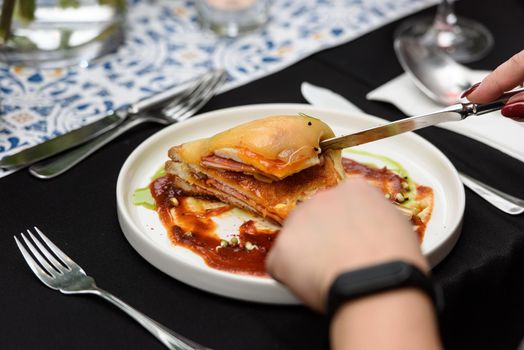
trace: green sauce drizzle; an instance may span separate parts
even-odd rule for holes
[[[402,177],[410,179],[407,171],[401,164],[394,160],[388,157],[360,150],[354,149],[344,149],[343,152],[348,153],[356,154],[376,159],[381,161],[385,164],[387,168]]]
[[[138,206],[142,206],[148,209],[155,210],[155,207],[156,208],[154,199],[151,194],[150,191],[149,187],[142,187],[144,188],[139,188],[135,190],[132,196],[132,200],[133,204]]]
[[[402,206],[409,207],[413,203],[413,199],[416,191],[414,191],[415,187],[413,182],[407,171],[401,164],[394,160],[388,157],[361,150],[350,148],[352,149],[344,149],[342,154],[355,154],[367,157],[376,159],[384,163],[387,168],[393,172],[404,178],[407,182],[409,187],[409,191],[407,191],[407,199],[401,203]],[[367,164],[365,165],[376,167],[376,164]]]
[[[151,194],[149,186],[145,186],[147,187],[137,188],[132,195],[132,201],[134,205],[141,206],[151,210],[156,210],[156,205],[154,199]],[[155,173],[151,178],[151,181],[154,181],[156,179],[165,175],[165,170],[162,165]]]

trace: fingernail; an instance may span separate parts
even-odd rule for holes
[[[514,103],[508,104],[503,107],[500,113],[506,117],[513,118],[523,118],[524,116],[524,102],[516,102]]]
[[[480,82],[478,82],[471,86],[470,88],[463,92],[460,98],[464,98],[471,94],[480,84]]]

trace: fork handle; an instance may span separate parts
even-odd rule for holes
[[[91,141],[57,156],[44,160],[33,165],[29,168],[29,172],[36,177],[43,179],[51,179],[61,174],[70,169],[95,152],[119,136],[138,125],[147,122],[154,122],[165,123],[165,121],[157,118],[140,116],[135,118],[128,119],[116,128],[103,134]]]
[[[99,296],[113,304],[133,318],[145,328],[169,349],[178,350],[211,350],[211,349],[198,344],[178,334],[153,320],[105,290],[96,287],[88,292]]]

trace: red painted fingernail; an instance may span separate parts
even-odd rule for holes
[[[506,104],[502,109],[500,113],[506,117],[513,118],[524,118],[524,102],[514,102],[516,103]]]
[[[471,94],[480,84],[480,82],[478,82],[471,86],[470,88],[463,92],[460,98],[464,98]]]

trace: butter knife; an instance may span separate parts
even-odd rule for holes
[[[143,99],[135,103],[117,110],[108,112],[106,116],[90,124],[71,131],[39,144],[21,151],[15,154],[0,159],[0,168],[8,169],[19,169],[72,148],[80,145],[116,127],[129,117],[147,111],[151,111],[162,108],[166,104],[176,95],[187,88],[188,84],[180,85],[163,92]]]
[[[320,143],[320,147],[324,151],[328,149],[341,149],[358,145],[397,135],[403,133],[416,130],[444,122],[459,121],[473,115],[482,115],[502,108],[509,98],[521,92],[524,92],[524,87],[503,93],[498,100],[484,104],[478,104],[466,102],[456,104],[437,112],[419,116],[410,117],[376,127],[371,128],[348,135],[333,138],[325,140]]]

